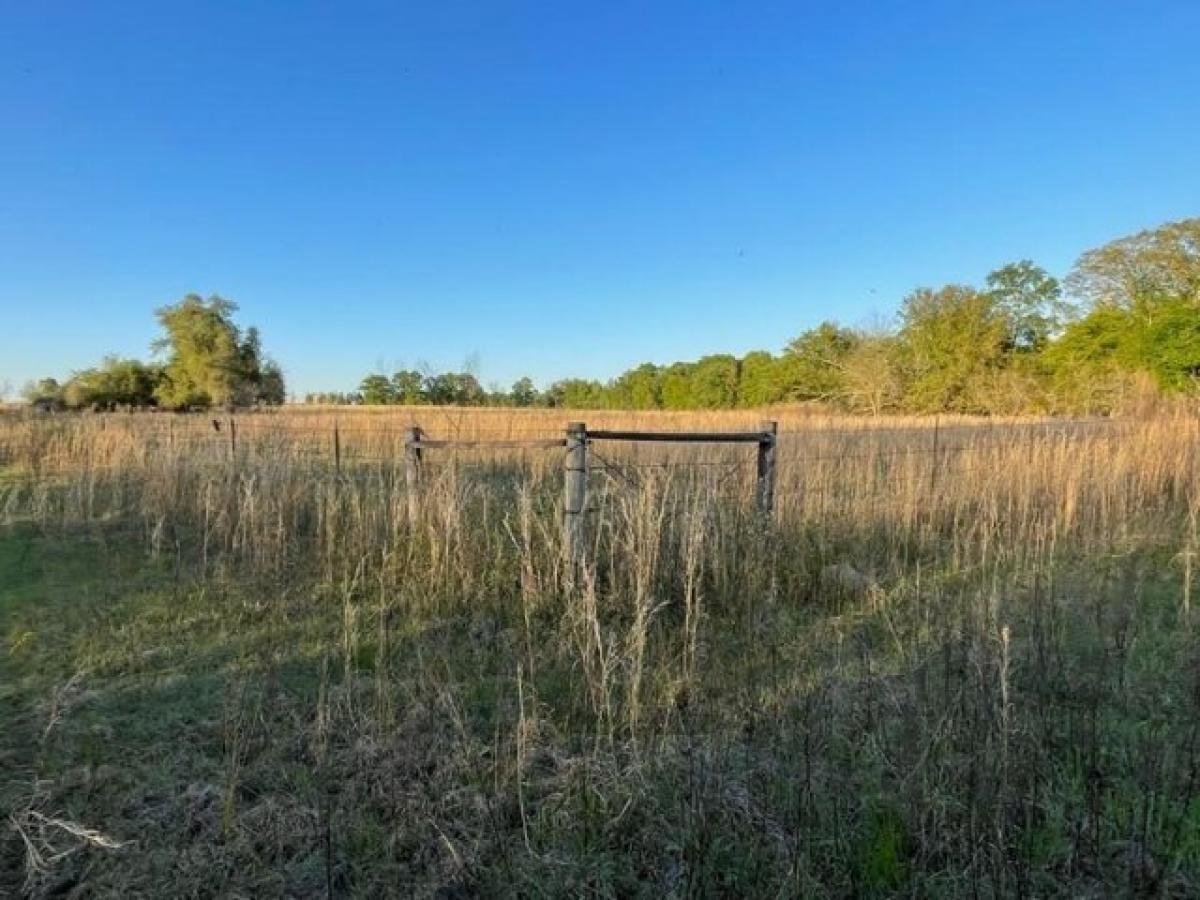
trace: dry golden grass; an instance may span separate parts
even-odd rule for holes
[[[799,409],[691,414],[490,410],[305,408],[236,417],[236,442],[224,417],[131,415],[11,418],[0,425],[0,562],[43,600],[0,591],[13,683],[8,753],[22,773],[2,798],[20,812],[0,854],[19,874],[0,884],[50,894],[66,881],[103,894],[167,885],[171,893],[496,895],[1099,895],[1124,890],[1182,896],[1200,889],[1200,643],[1190,605],[1200,492],[1200,426],[1187,414],[1114,422],[827,417]],[[770,522],[754,510],[754,445],[654,446],[597,442],[590,450],[586,569],[567,572],[561,530],[563,449],[425,450],[418,519],[409,520],[402,431],[414,422],[436,439],[559,437],[569,419],[600,429],[753,430],[764,417],[779,420],[777,504]],[[91,706],[49,703],[87,688]],[[105,726],[121,733],[101,746],[87,736]],[[30,829],[51,820],[72,823],[73,832]]]
[[[709,431],[754,431],[767,416],[779,422],[777,519],[784,523],[820,522],[826,527],[886,527],[907,535],[953,523],[960,543],[965,534],[1000,536],[1000,552],[1019,552],[1048,535],[1104,538],[1139,518],[1152,517],[1193,489],[1199,421],[1188,415],[1125,421],[996,420],[961,417],[859,419],[788,410],[693,413],[580,413],[567,416],[558,411],[437,408],[374,408],[328,409],[301,407],[274,413],[235,416],[113,415],[28,418],[9,422],[0,432],[0,462],[9,486],[9,505],[43,494],[64,498],[59,479],[64,479],[92,504],[103,502],[96,486],[137,477],[137,489],[158,497],[170,485],[201,470],[253,480],[258,503],[312,503],[294,496],[316,477],[359,476],[402,468],[406,427],[418,423],[428,438],[483,441],[562,437],[568,419],[585,419],[593,429]],[[666,473],[717,501],[749,501],[753,495],[755,450],[744,444],[675,445],[598,442],[592,445],[590,488],[598,503],[614,491],[636,488]],[[427,479],[505,466],[552,481],[564,462],[561,449],[483,449],[427,449],[424,458]],[[138,509],[73,510],[81,518]]]

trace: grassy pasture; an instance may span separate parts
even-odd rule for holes
[[[416,421],[434,438],[559,437],[568,417],[599,427],[712,430],[752,428],[765,414],[420,410],[299,410],[239,417],[235,443],[222,416],[123,415],[0,418],[0,894],[164,896],[1195,896],[1200,890],[1200,643],[1191,593],[1200,491],[1200,425],[1188,416],[1101,423],[896,419],[862,421],[782,411],[776,517],[767,525],[753,511],[753,448],[596,445],[589,485],[589,571],[568,579],[560,541],[561,451],[428,451],[420,521],[408,522],[401,429]]]

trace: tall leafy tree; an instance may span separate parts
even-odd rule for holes
[[[731,408],[736,404],[739,378],[739,362],[734,356],[725,354],[704,356],[691,368],[689,382],[690,405],[695,408],[710,409]]]
[[[661,378],[661,395],[663,408],[678,410],[694,408],[696,404],[692,392],[692,375],[694,363],[677,362],[667,367],[663,370]]]
[[[73,406],[99,406],[109,408],[118,406],[137,407],[151,406],[155,401],[155,391],[161,376],[157,370],[137,360],[109,356],[104,359],[99,367],[78,373],[68,382],[68,392],[77,393]]]
[[[393,383],[387,376],[380,374],[372,374],[365,377],[360,384],[359,389],[361,400],[364,405],[390,405],[396,403],[396,394]]]
[[[239,355],[241,364],[240,378],[236,392],[236,402],[240,405],[279,405],[285,401],[285,387],[282,370],[275,362],[264,357],[259,330],[252,325],[241,342]]]
[[[262,355],[261,338],[257,327],[251,326],[247,330],[239,345],[239,400],[244,403],[253,403],[257,398],[257,389],[262,379]]]
[[[1200,384],[1200,308],[1193,297],[1177,297],[1158,301],[1154,318],[1145,320],[1132,330],[1138,345],[1135,352],[1142,364],[1154,377],[1160,388],[1171,392],[1194,391]]]
[[[262,363],[257,395],[257,402],[267,405],[282,405],[286,400],[286,386],[282,369],[273,361],[269,360]]]
[[[1195,391],[1200,382],[1200,310],[1189,298],[1157,298],[1134,300],[1132,309],[1102,304],[1076,323],[1072,323],[1046,354],[1057,377],[1058,388],[1074,405],[1094,408],[1118,390],[1126,373],[1146,373],[1165,392]],[[1143,307],[1153,307],[1153,314],[1144,313]]]
[[[903,386],[899,361],[900,349],[898,339],[886,334],[860,334],[839,364],[838,396],[843,406],[849,410],[879,416],[896,408],[903,399]]]
[[[550,406],[577,409],[597,409],[606,407],[606,400],[604,387],[600,382],[587,379],[572,378],[558,381],[551,385],[547,393],[547,401]]]
[[[786,387],[783,381],[783,364],[767,351],[752,351],[741,360],[738,388],[738,405],[745,407],[757,407],[779,402],[786,397]]]
[[[537,402],[537,392],[532,381],[529,377],[521,377],[514,382],[509,392],[508,399],[514,407],[532,407]]]
[[[618,377],[612,387],[613,398],[616,406],[639,410],[660,408],[662,404],[661,385],[661,373],[658,367],[651,363],[644,363]]]
[[[986,279],[985,292],[1007,324],[1009,347],[1019,351],[1035,351],[1043,347],[1061,328],[1067,312],[1059,282],[1029,260],[1022,260],[1002,267],[991,272]]]
[[[1200,298],[1200,216],[1169,223],[1118,239],[1083,254],[1066,280],[1068,291],[1087,307],[1112,306],[1130,309],[1140,300],[1144,303],[1148,298]]]
[[[803,333],[788,345],[782,361],[782,377],[786,384],[786,392],[789,399],[809,401],[830,401],[837,397],[842,387],[842,372],[846,358],[856,345],[857,338],[854,332],[830,322],[825,322]]]
[[[263,360],[258,332],[252,328],[243,339],[233,318],[237,305],[216,295],[206,300],[195,294],[189,294],[178,303],[160,308],[155,313],[165,334],[153,344],[155,351],[166,356],[154,397],[163,405],[174,408],[217,405],[222,406],[259,402],[283,402],[283,375],[277,365]]]
[[[153,343],[154,350],[166,357],[162,365],[112,356],[105,357],[99,366],[77,371],[59,388],[59,401],[72,408],[146,407],[156,405],[173,408],[204,407],[212,405],[277,404],[285,401],[285,384],[281,368],[262,354],[259,332],[251,327],[243,338],[232,319],[235,305],[217,296],[206,301],[196,295],[189,295],[177,304],[155,311],[165,334]]]
[[[907,380],[906,403],[916,411],[987,412],[981,398],[990,370],[1003,364],[1008,321],[1000,313],[993,298],[969,286],[948,285],[936,290],[925,288],[916,290],[905,299],[901,313],[900,347]]]
[[[476,377],[471,372],[446,372],[426,377],[424,393],[429,402],[439,405],[480,405],[485,401],[486,393]]]
[[[394,396],[394,402],[404,405],[419,405],[425,402],[424,379],[420,372],[416,370],[399,370],[392,375],[392,389]]]

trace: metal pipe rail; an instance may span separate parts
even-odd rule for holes
[[[586,523],[589,462],[589,446],[596,441],[650,442],[696,444],[701,443],[739,443],[757,445],[755,505],[764,520],[769,520],[774,508],[776,474],[777,422],[763,422],[761,430],[744,432],[671,432],[588,429],[584,422],[569,423],[563,438],[514,440],[475,440],[429,439],[418,425],[406,430],[405,453],[408,517],[414,526],[419,520],[423,459],[423,451],[434,449],[486,449],[565,448],[563,523],[563,543],[569,575],[572,581],[586,561]]]
[[[588,429],[586,433],[588,440],[694,443],[730,442],[735,443],[762,443],[773,439],[773,435],[770,431],[742,432],[659,432],[637,431],[597,430]]]
[[[548,449],[567,446],[567,440],[563,438],[551,439],[532,439],[466,440],[444,439],[429,439],[421,438],[415,441],[410,441],[408,445],[416,449],[458,448],[468,449]]]

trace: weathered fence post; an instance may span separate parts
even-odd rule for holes
[[[333,444],[335,468],[335,473],[340,476],[341,470],[341,457],[340,434],[338,424],[335,420],[333,431]]]
[[[230,447],[230,456],[231,460],[236,459],[236,446],[237,442],[236,437],[237,433],[235,420],[233,416],[230,416],[228,421],[229,425]]]
[[[564,478],[564,544],[571,579],[584,559],[585,525],[585,511],[587,488],[587,430],[584,422],[569,423],[566,429],[566,456]]]
[[[761,424],[762,436],[758,444],[757,471],[757,490],[756,495],[758,512],[763,516],[769,518],[772,514],[774,506],[776,474],[776,446],[778,425],[776,421],[768,421]]]
[[[419,518],[420,502],[422,450],[420,444],[423,432],[419,426],[413,425],[406,430],[405,451],[405,462],[407,497],[407,513],[410,526],[415,526]]]

